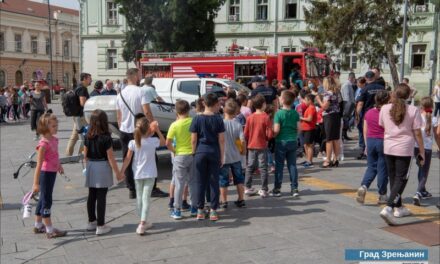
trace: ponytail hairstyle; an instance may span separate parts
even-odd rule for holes
[[[390,99],[390,95],[388,91],[384,90],[380,90],[380,91],[376,93],[375,98],[375,106],[378,110],[379,109],[384,105],[388,103]]]
[[[87,133],[87,137],[88,139],[92,139],[97,136],[104,135],[110,135],[108,124],[108,119],[107,115],[103,110],[97,109],[92,112],[90,119],[89,125],[90,123],[89,129]]]
[[[406,84],[405,83],[401,83],[399,84],[398,84],[394,91],[392,101],[392,106],[390,112],[391,120],[398,126],[402,123],[405,117],[406,113],[406,101],[409,97],[411,93],[410,87]]]
[[[142,137],[150,133],[150,124],[149,120],[145,117],[140,117],[136,122],[135,130],[134,132],[134,136],[136,147],[139,148],[141,147],[141,141]]]
[[[427,136],[431,136],[432,124],[432,115],[433,101],[431,97],[423,97],[421,100],[421,106],[422,108],[425,112],[426,119],[425,132]]]

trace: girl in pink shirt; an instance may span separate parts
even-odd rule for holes
[[[422,123],[422,119],[418,108],[414,106],[404,103],[410,96],[411,90],[408,85],[401,83],[396,88],[393,94],[391,104],[384,105],[381,109],[379,117],[379,123],[384,129],[384,151],[390,185],[390,195],[387,202],[387,206],[381,211],[380,216],[390,225],[396,225],[395,217],[403,217],[411,214],[409,210],[403,206],[401,196],[408,180],[408,172],[413,154],[415,141],[416,139],[420,149],[420,153],[418,157],[419,165],[423,165],[425,158],[425,154],[421,131]]]
[[[52,238],[65,236],[67,232],[57,229],[52,226],[51,217],[52,195],[57,172],[64,173],[63,168],[59,162],[58,145],[58,139],[56,136],[58,129],[58,122],[56,116],[50,113],[46,113],[39,118],[37,129],[37,133],[42,136],[37,146],[38,155],[37,160],[37,165],[35,170],[33,188],[33,192],[36,193],[40,192],[39,200],[36,210],[35,224],[33,229],[34,233],[46,233],[47,238]]]

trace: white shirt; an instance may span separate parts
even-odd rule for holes
[[[136,145],[135,140],[130,140],[128,147],[130,150],[134,152],[132,168],[134,175],[134,179],[138,179],[155,178],[157,177],[157,171],[155,155],[156,148],[159,147],[160,143],[159,139],[155,137],[150,137],[146,138],[141,138],[141,147],[137,149]]]
[[[439,101],[440,103],[440,86],[437,86],[437,84],[434,88],[434,102],[438,103]]]
[[[437,118],[433,116],[431,124],[432,123],[430,136],[427,136],[425,129],[426,125],[426,118],[424,114],[421,115],[423,121],[422,124],[421,131],[424,144],[424,148],[430,150],[432,149],[433,139],[433,134],[436,133],[436,129],[438,125],[438,124]],[[418,145],[416,140],[415,147],[418,148]]]
[[[156,91],[155,88],[152,87],[147,85],[145,85],[141,87],[142,90],[145,94],[149,102],[156,101],[156,98],[159,97],[159,96]]]
[[[127,133],[133,133],[135,124],[134,125],[135,120],[133,114],[143,113],[142,105],[149,104],[149,102],[145,95],[139,87],[134,85],[127,85],[117,96],[116,109],[121,111],[122,116],[121,121],[120,131]],[[121,94],[133,113],[131,113],[122,99]]]

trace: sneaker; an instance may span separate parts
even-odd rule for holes
[[[205,218],[205,213],[203,209],[197,209],[196,219],[199,220],[204,220]]]
[[[364,153],[360,153],[356,158],[358,160],[365,160],[366,159],[366,155]]]
[[[129,199],[136,199],[136,191],[134,190],[130,190],[129,193]]]
[[[143,225],[139,224],[136,230],[136,234],[137,234],[141,236],[145,234],[145,225]]]
[[[245,190],[245,194],[249,196],[255,195],[257,192],[254,188],[246,188]]]
[[[245,208],[246,206],[245,201],[243,200],[238,200],[233,203],[239,208]]]
[[[188,201],[184,200],[183,199],[182,206],[181,210],[183,211],[187,211],[192,207],[186,202]]]
[[[298,164],[299,165],[303,165],[307,163],[308,163],[307,159],[306,161],[304,161]]]
[[[110,232],[112,228],[111,227],[107,225],[102,225],[104,226],[97,226],[96,231],[96,235],[102,235]]]
[[[218,216],[217,212],[215,210],[211,210],[210,213],[209,217],[211,221],[217,221],[219,219]]]
[[[153,226],[153,224],[148,222],[147,221],[144,225],[145,230],[151,229]]]
[[[421,200],[422,198],[420,193],[418,191],[413,197],[413,204],[417,206],[421,206]]]
[[[340,154],[339,156],[339,160],[344,161],[345,157],[344,154]]]
[[[394,217],[401,218],[401,217],[410,216],[411,214],[410,210],[407,208],[403,206],[399,207],[394,208]]]
[[[190,216],[192,217],[196,217],[197,215],[197,208],[195,207],[191,207],[190,212]]]
[[[389,225],[394,226],[392,225],[397,225],[397,224],[393,215],[393,211],[391,207],[387,206],[385,207],[384,207],[380,213],[381,218]]]
[[[422,199],[425,199],[433,197],[432,196],[432,194],[427,191],[423,191],[425,192],[421,192]]]
[[[268,197],[268,192],[264,190],[260,189],[258,192],[258,194],[259,194],[261,198],[265,198]]]
[[[376,203],[381,204],[387,204],[388,196],[385,194],[381,195],[379,195],[378,200],[378,202]]]
[[[363,185],[362,186],[358,188],[357,193],[356,201],[359,203],[364,204],[365,198],[367,191],[367,187]]]
[[[225,209],[229,208],[228,207],[228,202],[221,202],[220,204],[220,208]]]
[[[270,192],[270,196],[275,197],[281,197],[282,195],[280,190],[278,189],[274,189]]]
[[[95,222],[88,222],[86,229],[88,231],[95,231],[97,227],[97,221],[93,221]]]
[[[170,198],[169,201],[168,206],[168,210],[172,211],[173,209],[174,211],[174,198]]]
[[[295,198],[299,197],[299,193],[298,189],[293,189],[291,192],[291,196],[293,196]]]
[[[170,215],[170,217],[176,220],[178,220],[182,219],[181,210],[177,209],[174,209]]]
[[[39,228],[34,226],[33,229],[33,233],[36,234],[46,233],[46,227],[43,225],[40,227]]]
[[[307,163],[302,164],[305,169],[312,168],[315,166],[311,163],[309,162],[305,162]]]
[[[158,197],[162,198],[170,196],[169,195],[168,193],[164,192],[158,188],[155,188],[152,190],[151,197]]]
[[[68,231],[57,230],[59,229],[54,228],[53,229],[52,233],[46,233],[46,237],[49,239],[53,238],[62,237],[66,236],[67,232]]]

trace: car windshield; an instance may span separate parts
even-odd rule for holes
[[[225,81],[226,84],[232,88],[237,91],[244,91],[249,94],[251,91],[250,89],[245,86],[242,85],[234,81]]]

